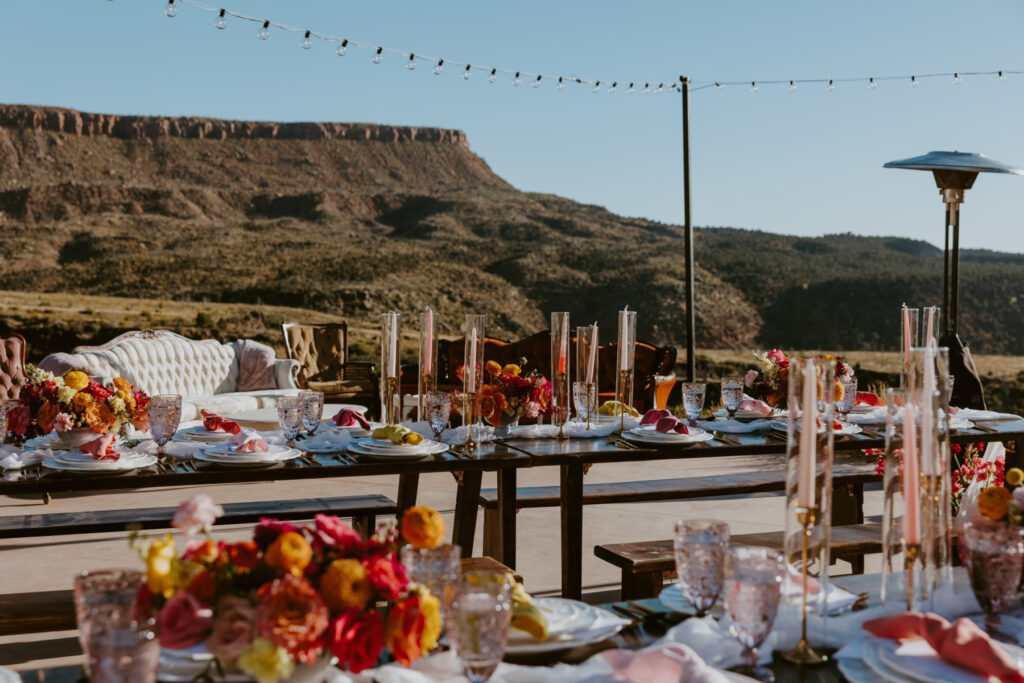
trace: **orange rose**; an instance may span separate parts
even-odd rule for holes
[[[506,405],[506,400],[504,395],[491,385],[485,385],[481,387],[479,394],[477,410],[479,416],[489,420],[492,424],[496,424],[500,421]]]
[[[92,402],[86,407],[84,418],[86,423],[93,432],[100,434],[106,433],[114,422],[116,418],[108,405],[104,402]]]
[[[492,360],[485,363],[485,371],[492,375],[500,375],[502,372],[502,366],[493,360]]]
[[[44,401],[37,411],[36,416],[37,424],[44,433],[50,432],[54,427],[55,420],[59,411],[59,407],[55,404],[48,401]]]
[[[385,642],[388,649],[397,661],[407,668],[412,661],[420,657],[423,653],[422,645],[426,619],[421,609],[419,595],[413,595],[393,605],[390,611],[386,627]]]
[[[519,376],[522,371],[520,366],[515,364],[507,364],[501,369],[501,374],[506,375],[510,375]]]
[[[312,548],[303,535],[293,531],[286,531],[278,536],[266,551],[264,559],[268,565],[291,573],[297,576],[301,576],[303,571],[312,559]]]
[[[446,530],[444,522],[440,514],[432,508],[425,506],[414,506],[406,510],[401,520],[400,529],[402,537],[415,548],[420,549],[435,548],[443,542]]]
[[[994,521],[999,521],[1006,517],[1008,510],[1008,503],[1011,497],[1010,491],[1002,486],[990,486],[982,491],[978,498],[978,506],[979,512]]]
[[[117,377],[113,379],[113,384],[116,389],[120,391],[124,391],[126,395],[127,394],[131,394],[133,388],[131,384],[121,377]]]
[[[89,394],[81,391],[73,397],[72,402],[75,408],[84,411],[88,406],[94,402],[94,398]]]
[[[88,386],[90,381],[89,377],[83,372],[74,370],[67,373],[64,377],[64,384],[76,391],[80,391]]]
[[[289,574],[261,587],[257,618],[257,624],[260,636],[285,649],[289,655],[301,662],[310,663],[315,662],[323,649],[322,635],[329,626],[329,611],[315,589],[306,579]]]
[[[323,598],[331,608],[338,610],[345,610],[351,608],[363,610],[372,596],[373,588],[369,580],[367,569],[361,561],[353,558],[335,560],[329,565],[321,578],[320,587]]]

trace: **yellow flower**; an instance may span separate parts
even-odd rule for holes
[[[248,649],[239,656],[237,664],[240,669],[252,676],[260,683],[276,683],[291,676],[294,670],[294,663],[286,650],[261,637],[257,637],[252,642]]]
[[[79,391],[88,386],[90,379],[84,372],[74,370],[67,373],[64,377],[65,386],[70,387],[76,391]]]
[[[323,575],[320,584],[321,594],[325,602],[332,608],[336,610],[344,610],[354,607],[362,611],[372,595],[373,589],[368,579],[368,572],[361,561],[351,558],[336,560],[329,565]]]
[[[519,376],[522,371],[519,365],[509,363],[511,364],[505,365],[500,374],[507,375],[512,375]]]
[[[834,402],[838,403],[844,400],[846,390],[844,385],[838,381],[834,383]]]
[[[420,610],[424,618],[424,623],[421,641],[421,649],[425,653],[433,649],[436,645],[440,635],[442,622],[441,617],[440,600],[423,587],[420,592]]]
[[[1005,483],[1010,486],[1016,487],[1021,485],[1024,480],[1024,471],[1019,468],[1010,468],[1005,475]]]
[[[266,551],[264,558],[267,564],[301,577],[303,571],[310,562],[312,557],[312,548],[302,534],[292,531],[285,531],[279,535]]]
[[[983,515],[994,521],[1002,520],[1008,514],[1008,503],[1011,497],[1011,493],[1005,488],[1001,486],[990,486],[982,491],[978,498],[978,504],[979,512]]]
[[[401,536],[416,549],[435,548],[443,542],[445,534],[445,524],[439,513],[432,508],[425,506],[414,506],[407,509],[403,515],[400,526]]]
[[[123,391],[126,394],[131,393],[132,389],[132,385],[123,378],[121,377],[117,377],[113,379],[113,384],[115,388],[121,392]]]
[[[500,375],[502,371],[502,366],[493,360],[492,360],[485,363],[485,371],[492,375]]]
[[[116,414],[120,414],[124,412],[126,406],[124,400],[115,395],[108,398],[107,402],[112,411]]]
[[[88,406],[94,402],[94,398],[89,394],[82,392],[80,392],[75,394],[72,400],[74,407],[80,410],[85,410]]]
[[[174,579],[173,574],[175,555],[174,540],[168,532],[163,539],[151,541],[148,546],[145,559],[146,565],[146,580],[148,589],[153,593],[162,595],[166,598],[170,598],[174,592]]]
[[[57,391],[57,397],[59,402],[66,405],[71,404],[77,393],[73,388],[66,386],[60,386]]]

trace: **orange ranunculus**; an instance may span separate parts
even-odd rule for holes
[[[501,371],[501,374],[506,375],[510,375],[519,376],[522,371],[520,366],[515,364],[510,363],[504,366]]]
[[[980,513],[994,521],[999,521],[1006,517],[1008,510],[1008,503],[1011,497],[1010,491],[1002,486],[990,486],[982,491],[978,498],[978,508]]]
[[[55,404],[48,401],[44,401],[37,411],[36,416],[37,424],[44,433],[48,433],[54,428],[54,424],[60,408]]]
[[[844,386],[841,382],[837,381],[834,384],[834,399],[835,403],[840,403],[844,399],[846,390]]]
[[[388,649],[397,661],[407,668],[412,661],[420,657],[423,653],[422,644],[426,620],[421,609],[421,598],[417,595],[413,595],[395,604],[391,609],[388,618],[386,629],[385,642]]]
[[[490,421],[492,424],[496,424],[500,421],[506,406],[506,401],[505,397],[501,392],[491,385],[483,385],[480,390],[477,402],[478,402],[477,411],[479,416]]]
[[[502,366],[495,361],[492,360],[485,363],[485,371],[492,375],[500,375],[502,372]]]
[[[88,406],[94,402],[94,398],[90,394],[80,391],[72,398],[72,403],[75,408],[84,411]]]
[[[364,609],[373,593],[373,588],[368,576],[367,568],[360,560],[352,558],[337,559],[329,565],[321,578],[320,587],[323,598],[328,605],[336,610],[345,610],[351,608]]]
[[[303,535],[293,531],[286,531],[278,536],[266,551],[264,558],[267,564],[295,575],[300,576],[312,558],[312,548]]]
[[[243,541],[225,545],[226,560],[240,570],[249,570],[255,568],[260,562],[259,547],[254,541]],[[225,555],[223,553],[219,558],[224,559]]]
[[[106,402],[93,402],[86,407],[84,416],[86,424],[95,433],[101,434],[106,433],[115,421],[116,417]]]
[[[123,398],[126,407],[129,412],[134,412],[137,406],[136,401],[134,397],[131,393],[127,393]]]
[[[283,648],[296,660],[306,663],[315,662],[325,646],[321,637],[329,625],[329,610],[313,586],[306,579],[290,574],[284,576],[260,588],[260,601],[257,614],[257,626],[262,637]]]
[[[441,516],[435,509],[425,506],[413,506],[406,510],[401,520],[400,529],[402,537],[415,548],[420,549],[435,548],[443,542],[445,534],[445,525]]]
[[[126,380],[122,377],[115,377],[113,380],[113,384],[116,389],[120,391],[124,391],[126,395],[127,394],[131,394],[133,388],[131,384]]]
[[[83,372],[74,370],[67,373],[64,377],[64,384],[76,391],[80,391],[88,386],[90,381],[89,377]]]
[[[200,563],[207,563],[216,561],[220,552],[217,543],[211,539],[207,539],[197,544],[190,544],[183,554],[182,560]]]

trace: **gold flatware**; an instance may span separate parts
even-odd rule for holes
[[[714,431],[713,434],[714,438],[720,442],[730,445],[738,446],[743,444],[740,441],[719,431]]]
[[[974,427],[976,430],[981,431],[987,433],[998,433],[999,430],[995,428],[975,422]]]

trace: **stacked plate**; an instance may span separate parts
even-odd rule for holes
[[[581,602],[559,598],[536,598],[535,603],[548,620],[548,638],[543,641],[538,641],[528,633],[514,628],[510,629],[505,654],[518,655],[527,655],[573,648],[588,644],[600,642],[612,636],[624,627],[628,622],[605,610],[594,607]]]
[[[212,431],[208,430],[202,425],[192,427],[180,430],[174,435],[173,439],[178,441],[198,443],[226,443],[234,434],[222,431]]]
[[[854,662],[857,666],[852,666],[848,660],[837,660],[841,672],[853,683],[873,683],[877,681],[896,683],[928,681],[938,683],[983,683],[989,679],[981,675],[942,660],[922,638],[901,643],[890,640],[870,639],[863,645],[862,662]],[[1014,645],[996,642],[997,646],[1004,649],[1010,657],[1019,661],[1024,657],[1024,649]]]
[[[239,466],[263,466],[270,465],[300,457],[302,453],[296,449],[274,444],[270,444],[267,451],[250,452],[237,452],[235,444],[225,443],[227,444],[216,445],[197,452],[194,457],[199,460],[220,465]]]
[[[157,458],[152,455],[142,454],[115,447],[119,456],[117,460],[106,459],[101,461],[91,455],[77,450],[62,452],[56,452],[52,458],[45,459],[42,464],[46,467],[51,469],[69,472],[94,473],[125,472],[152,465],[157,462]]]
[[[663,433],[656,430],[654,425],[647,424],[623,432],[622,436],[630,441],[650,445],[674,445],[701,442],[713,439],[713,434],[697,427],[688,427],[690,433],[684,434],[673,432]]]
[[[417,458],[439,454],[448,450],[449,445],[424,438],[418,445],[404,444],[396,444],[389,440],[364,437],[347,446],[348,452],[358,455],[381,458]]]
[[[358,425],[344,426],[339,426],[328,420],[321,428],[324,431],[328,431],[338,433],[347,432],[350,436],[357,437],[369,436],[371,434],[370,430],[365,429]],[[374,423],[371,423],[371,428],[374,427]]]
[[[840,422],[840,429],[833,429],[833,433],[838,436],[841,435],[848,435],[860,433],[864,430],[860,425],[848,423]],[[773,423],[771,426],[772,429],[783,432],[787,431],[788,427],[786,423],[782,422],[783,423]],[[824,429],[824,426],[819,426],[818,433],[823,433]],[[798,424],[798,431],[800,425]]]

